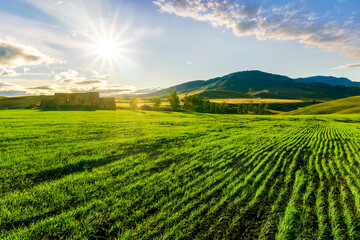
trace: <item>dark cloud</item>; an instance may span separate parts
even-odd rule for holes
[[[259,13],[260,9],[260,6],[258,5],[242,5],[242,6],[239,10],[239,11],[241,14],[242,15],[246,18],[251,18],[255,16]]]
[[[252,34],[253,32],[257,27],[257,22],[253,21],[243,21],[238,23],[234,30],[237,35],[241,35]]]

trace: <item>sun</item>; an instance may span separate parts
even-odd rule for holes
[[[83,57],[91,59],[89,67],[104,71],[117,71],[115,70],[128,71],[137,67],[133,60],[134,54],[138,54],[139,50],[133,47],[138,42],[137,35],[130,28],[131,24],[128,19],[121,22],[118,21],[118,13],[116,13],[112,19],[100,18],[99,22],[95,22],[89,21],[89,26],[93,30],[83,33],[88,41],[83,46],[86,51]]]
[[[120,56],[121,52],[121,50],[120,43],[113,39],[101,38],[102,39],[98,39],[95,44],[95,51],[98,56],[103,59],[108,60],[116,60],[116,58]]]
[[[96,67],[101,70],[108,69],[113,70],[116,68],[122,68],[120,69],[130,68],[134,66],[134,64],[129,57],[129,54],[133,53],[133,50],[129,48],[129,44],[132,41],[125,39],[121,39],[121,36],[114,36],[114,34],[106,34],[100,35],[91,39],[91,43],[88,48],[93,49],[88,52],[88,57],[94,57],[90,67]]]

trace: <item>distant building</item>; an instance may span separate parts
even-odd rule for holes
[[[54,97],[51,99],[42,100],[40,107],[45,109],[48,108],[69,109],[80,110],[116,110],[115,98],[99,98],[99,92],[89,92],[87,93],[55,93]]]

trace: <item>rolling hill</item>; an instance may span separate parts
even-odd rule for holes
[[[35,105],[39,105],[40,104],[42,99],[51,98],[51,96],[47,96],[42,95],[38,96],[32,96],[12,97],[0,97],[0,110],[3,109],[10,109],[23,108],[27,108]]]
[[[357,83],[344,78],[324,77],[320,76],[300,79],[293,79],[286,76],[279,75],[258,71],[242,71],[211,79],[206,81],[202,80],[188,82],[165,89],[146,95],[147,96],[164,96],[170,94],[174,89],[180,93],[201,93],[203,97],[217,98],[217,92],[221,91],[222,98],[234,98],[234,92],[239,93],[239,97],[246,97],[251,98],[256,97],[265,98],[288,99],[306,99],[331,100],[360,95],[360,87],[356,87]]]
[[[351,114],[360,113],[360,96],[354,96],[356,97],[351,97],[327,102],[314,105],[302,108],[287,113],[285,114],[302,115],[307,115],[328,114]]]

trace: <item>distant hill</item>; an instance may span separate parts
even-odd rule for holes
[[[9,109],[24,108],[31,107],[35,105],[39,105],[40,104],[42,99],[49,99],[52,97],[50,96],[46,96],[40,95],[42,96],[33,96],[13,97],[5,97],[1,98],[0,96],[0,109]]]
[[[360,82],[354,82],[350,80],[347,78],[340,78],[329,76],[313,76],[315,77],[301,78],[293,79],[298,82],[309,83],[316,82],[321,83],[325,83],[334,86],[360,86]]]
[[[239,97],[246,97],[251,98],[255,97],[266,98],[289,99],[307,99],[330,100],[360,95],[360,87],[356,87],[354,82],[352,87],[346,79],[329,77],[317,77],[297,79],[293,79],[286,76],[279,75],[257,71],[244,71],[229,74],[222,77],[215,78],[205,81],[201,80],[188,82],[165,89],[146,95],[147,96],[164,96],[169,94],[175,89],[180,93],[199,93],[210,98],[220,98],[216,95],[223,95],[223,98],[234,98],[234,92],[238,93]],[[342,86],[334,86],[336,81],[342,82]]]
[[[360,96],[354,96],[356,97],[351,97],[327,102],[314,105],[298,109],[297,110],[286,113],[287,114],[302,115],[307,115],[328,114],[349,114],[360,113]]]

